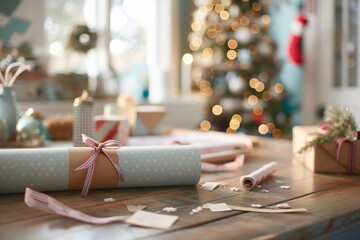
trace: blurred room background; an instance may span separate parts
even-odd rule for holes
[[[33,66],[33,71],[22,74],[13,86],[22,111],[32,106],[48,117],[71,114],[72,102],[85,88],[94,99],[97,114],[101,114],[106,104],[116,104],[119,95],[131,96],[138,104],[154,104],[166,106],[168,110],[165,122],[173,127],[250,134],[272,137],[290,136],[292,126],[299,124],[315,124],[321,120],[323,109],[328,105],[343,105],[351,107],[358,118],[356,97],[359,91],[358,57],[359,53],[358,0],[185,0],[1,0],[0,5],[0,66],[2,70],[15,59],[23,58]],[[299,21],[299,14],[307,21]]]

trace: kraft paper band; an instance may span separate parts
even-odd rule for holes
[[[91,184],[90,189],[111,188],[117,188],[118,184],[118,176],[116,171],[113,166],[104,153],[101,152],[98,157]],[[86,179],[87,169],[79,171],[74,171],[74,169],[81,165],[85,161],[90,157],[90,148],[86,147],[81,147],[77,148],[69,148],[69,190],[77,190],[82,189],[85,179]],[[114,161],[119,165],[118,153],[114,150],[102,149],[110,154]]]

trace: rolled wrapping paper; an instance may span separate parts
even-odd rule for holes
[[[264,180],[275,172],[277,168],[277,163],[275,162],[271,162],[269,163],[264,165],[260,168],[253,172],[240,178],[240,184],[242,188],[242,189],[247,191],[250,190]]]
[[[103,149],[117,162],[124,176],[124,182],[120,182],[116,170],[104,153],[100,153],[97,160],[90,188],[91,189],[141,187],[191,185],[197,184],[200,178],[201,170],[201,160],[200,155],[196,147],[190,146],[162,146],[158,147],[122,147],[115,150]],[[86,147],[79,147],[75,148],[63,148],[0,150],[0,193],[23,193],[27,186],[39,191],[82,190],[87,173],[87,169],[76,171],[73,170],[78,167],[90,157],[90,148]]]

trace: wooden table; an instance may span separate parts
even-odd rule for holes
[[[159,211],[166,206],[176,207],[179,211],[170,214],[178,215],[179,219],[170,230],[162,230],[142,228],[120,223],[116,223],[105,225],[91,225],[62,217],[48,214],[27,207],[23,201],[23,194],[0,195],[0,239],[144,239],[248,239],[253,238],[266,239],[270,238],[283,239],[337,238],[355,239],[360,237],[360,176],[313,174],[301,165],[292,164],[291,141],[285,140],[261,139],[259,144],[246,158],[245,165],[243,169],[236,172],[203,174],[200,183],[207,181],[216,181],[227,182],[229,186],[211,191],[202,190],[197,186],[126,189],[96,190],[91,191],[87,198],[80,197],[80,191],[51,192],[48,194],[71,207],[91,215],[102,217],[118,215],[130,215],[125,205],[132,204],[146,205],[148,211]],[[236,211],[229,212],[214,213],[206,209],[199,213],[192,215],[188,213],[193,209],[208,202],[223,202],[234,205],[245,206],[255,203],[266,205],[272,205],[285,202],[289,203],[294,208],[308,208],[308,213],[276,214],[253,213]],[[258,187],[248,192],[232,192],[229,187],[239,185],[239,177],[256,169],[269,161],[276,161],[280,164],[278,171]],[[115,202],[105,203],[104,198],[114,197]],[[288,185],[292,188],[288,190],[280,189],[279,185]],[[269,189],[270,193],[262,193],[261,189]]]

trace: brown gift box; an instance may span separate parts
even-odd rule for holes
[[[348,173],[348,164],[350,160],[350,142],[347,141],[342,144],[340,151],[339,158],[339,162],[336,158],[336,140],[319,146],[315,148],[312,147],[300,154],[298,152],[305,144],[315,138],[318,134],[318,126],[294,126],[293,129],[293,161],[298,161],[305,165],[308,169],[314,172],[319,173]],[[356,146],[355,167],[353,173],[360,173],[360,140],[356,140]]]

